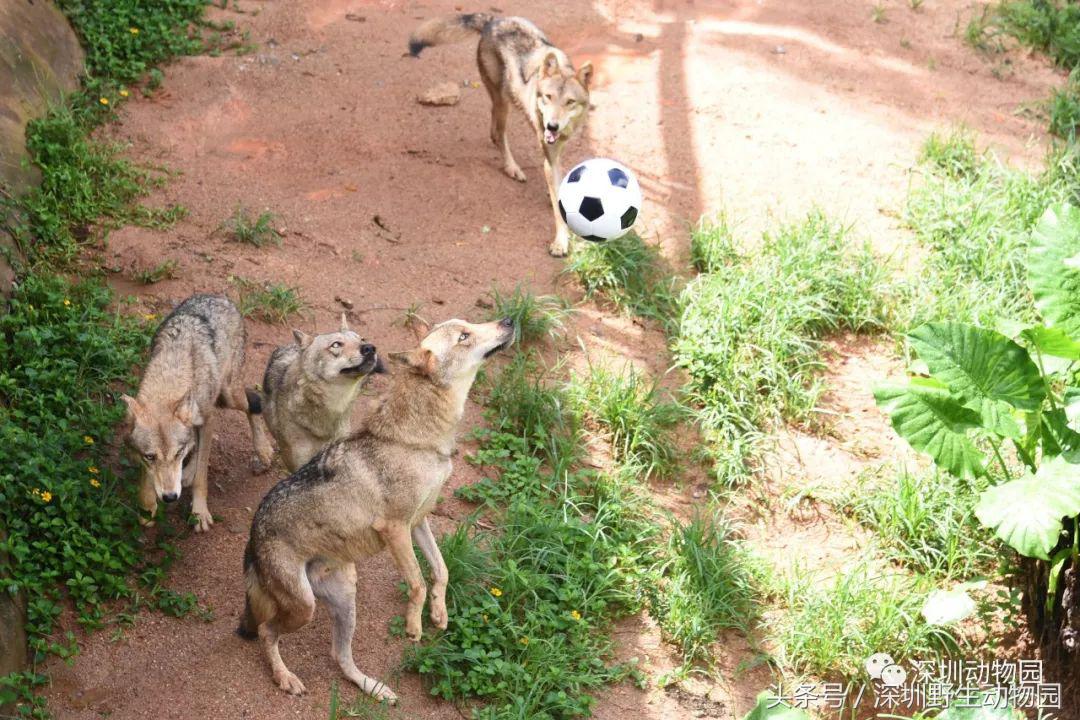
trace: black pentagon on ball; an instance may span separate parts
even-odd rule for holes
[[[602,205],[600,199],[586,196],[582,199],[579,210],[579,213],[589,221],[594,221],[604,214],[604,210]]]
[[[620,217],[621,229],[625,230],[634,224],[638,213],[638,208],[631,206]]]
[[[592,242],[597,243],[606,241],[606,238],[601,237],[596,235],[585,235],[582,239]]]
[[[566,179],[567,182],[570,183],[578,182],[583,174],[585,170],[585,165],[583,164],[574,168],[568,175]]]
[[[610,168],[607,173],[611,184],[625,189],[628,185],[629,179],[626,173],[622,170],[618,168]]]
[[[558,202],[558,208],[561,216],[564,223],[566,222],[566,212],[561,199]]]

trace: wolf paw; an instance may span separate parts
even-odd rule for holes
[[[195,532],[207,532],[213,524],[213,518],[209,511],[204,509],[204,510],[193,509],[192,514],[195,519]]]
[[[432,603],[430,611],[430,617],[433,624],[439,629],[445,630],[448,625],[448,612],[444,602],[437,601]]]
[[[272,457],[262,457],[258,454],[253,454],[250,463],[250,467],[253,474],[262,474],[270,469],[272,461]]]
[[[422,636],[422,623],[419,615],[407,618],[406,625],[406,636],[414,642],[419,642]]]
[[[567,239],[561,238],[557,238],[549,245],[549,254],[555,257],[564,257],[568,255],[569,249],[569,244]]]
[[[503,167],[503,172],[509,177],[519,182],[526,183],[527,178],[524,172],[516,165],[508,165]]]
[[[397,704],[398,700],[398,696],[381,682],[373,691],[368,694],[376,700],[385,700],[387,704],[392,706]]]
[[[292,695],[301,695],[305,693],[306,689],[304,685],[296,675],[287,669],[275,674],[274,680],[281,689]]]
[[[138,519],[141,526],[146,528],[155,527],[156,521],[150,517],[140,514]]]

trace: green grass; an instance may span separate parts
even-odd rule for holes
[[[573,375],[568,386],[568,394],[575,404],[577,413],[606,436],[612,448],[616,462],[629,467],[636,473],[647,479],[653,476],[668,477],[678,468],[679,449],[675,441],[674,426],[685,414],[680,405],[661,399],[658,384],[642,373],[630,368],[622,372],[591,365],[587,374]]]
[[[877,565],[867,559],[843,570],[830,580],[821,580],[799,571],[774,580],[782,612],[769,613],[765,621],[778,663],[798,675],[831,679],[864,677],[863,663],[871,654],[887,652],[897,661],[940,657],[956,647],[956,641],[946,629],[928,625],[919,613],[930,587],[927,583]]]
[[[259,248],[272,244],[280,247],[283,238],[280,233],[274,226],[276,219],[275,215],[269,211],[265,211],[254,217],[247,209],[241,206],[221,224],[220,229],[233,241],[251,245]]]
[[[135,271],[132,275],[132,279],[140,283],[148,285],[157,283],[165,279],[170,279],[175,278],[175,274],[178,263],[175,259],[170,259],[162,262],[151,268],[146,268]]]
[[[532,342],[557,338],[562,334],[566,320],[572,312],[567,301],[559,296],[551,295],[536,295],[524,285],[518,284],[510,293],[504,293],[495,288],[490,292],[492,307],[488,315],[487,320],[496,320],[509,317],[515,321],[515,343]]]
[[[689,375],[685,393],[707,436],[720,481],[731,482],[745,478],[765,442],[764,431],[779,421],[809,422],[821,386],[822,338],[839,331],[877,331],[889,325],[888,298],[883,294],[890,286],[887,266],[865,246],[859,247],[847,241],[847,230],[814,211],[803,222],[786,225],[764,236],[761,247],[746,256],[737,249],[730,234],[705,225],[697,229],[691,242],[695,257],[702,258],[711,271],[700,274],[687,285],[678,300],[681,316],[672,347],[677,365]]]
[[[1065,85],[1052,91],[1051,97],[1047,102],[1047,110],[1050,132],[1069,141],[1075,141],[1078,127],[1080,129],[1080,69],[1072,71]]]
[[[578,465],[576,444],[540,440],[544,433],[576,438],[578,423],[559,383],[549,382],[534,360],[521,354],[489,382],[488,416],[490,428],[480,433],[480,448],[474,460],[496,476],[458,492],[461,496],[480,504],[497,530],[485,531],[465,522],[439,543],[453,579],[447,596],[451,620],[449,630],[406,654],[405,667],[424,674],[434,694],[449,699],[479,698],[487,703],[473,717],[565,718],[586,716],[592,703],[591,692],[603,684],[629,676],[633,668],[612,662],[611,620],[642,608],[651,554],[658,528],[645,501],[620,476],[595,473]]]
[[[997,555],[981,530],[973,513],[980,489],[968,482],[935,470],[916,473],[901,468],[883,478],[873,474],[863,477],[859,486],[838,500],[838,506],[874,532],[887,558],[919,574],[933,577],[941,581],[965,581],[993,571]]]
[[[1073,2],[1061,2],[1057,0],[1009,0],[996,6],[996,25],[1023,44],[1041,50],[1051,57],[1058,65],[1070,69],[1080,67],[1080,6]]]
[[[619,238],[601,243],[577,243],[563,271],[577,278],[588,297],[600,296],[621,311],[649,319],[663,326],[671,324],[675,311],[674,279],[655,246],[648,245],[638,236],[632,232]]]
[[[672,527],[660,572],[662,580],[657,584],[650,611],[657,619],[667,639],[678,646],[686,664],[707,662],[712,658],[711,647],[721,630],[734,629],[747,634],[759,620],[758,589],[753,562],[740,543],[732,539],[729,528],[718,518],[700,515],[686,524]]]
[[[299,293],[298,289],[281,283],[269,282],[259,282],[239,277],[232,277],[230,281],[234,284],[238,296],[237,303],[238,308],[244,317],[251,317],[272,324],[284,324],[291,317],[304,311],[306,306]]]
[[[933,134],[925,144],[919,160],[922,176],[909,195],[906,220],[925,250],[924,269],[910,286],[904,325],[910,326],[946,318],[986,325],[1003,316],[1021,320],[1033,318],[1033,304],[1026,286],[1025,256],[1028,233],[1048,205],[1077,191],[1075,150],[1065,145],[1052,153],[1047,171],[1038,177],[1006,167],[990,152],[977,152],[972,136],[962,130],[946,136]]]

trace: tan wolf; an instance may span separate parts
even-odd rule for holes
[[[326,445],[348,434],[352,410],[364,381],[370,374],[386,372],[375,347],[349,328],[346,317],[342,314],[340,327],[337,331],[312,337],[298,330],[293,331],[295,343],[277,348],[272,354],[265,372],[261,394],[263,416],[276,441],[283,461],[289,471],[294,472]]]
[[[251,406],[240,382],[245,349],[245,330],[242,317],[230,300],[220,295],[195,295],[182,302],[164,320],[154,335],[149,358],[136,397],[122,396],[128,407],[127,444],[138,454],[143,466],[138,502],[144,511],[153,515],[160,499],[170,504],[180,497],[182,487],[192,486],[192,512],[199,532],[208,530],[214,521],[207,505],[207,470],[212,442],[215,405],[242,411],[248,415],[255,452],[254,466],[258,472],[267,469],[273,451],[262,424],[255,419],[260,408]]]
[[[304,684],[284,665],[278,648],[281,635],[299,630],[312,619],[317,599],[327,604],[332,620],[332,652],[345,676],[369,694],[395,703],[396,695],[384,684],[361,673],[353,660],[352,639],[355,627],[356,561],[387,548],[408,586],[409,598],[405,615],[407,636],[417,641],[421,635],[421,614],[427,592],[412,543],[418,545],[432,570],[430,617],[436,627],[446,628],[448,619],[445,601],[448,573],[427,519],[450,472],[456,432],[470,388],[483,361],[514,340],[514,323],[509,319],[480,325],[453,319],[431,328],[416,349],[402,355],[403,368],[394,371],[389,389],[358,430],[324,449],[296,472],[270,490],[256,512],[245,554],[246,603],[238,634],[251,639],[258,636],[278,687],[292,694],[304,693]]]
[[[536,25],[521,17],[499,17],[484,13],[469,13],[428,20],[419,26],[409,39],[409,51],[415,58],[427,47],[461,41],[474,34],[480,34],[477,56],[480,75],[492,101],[490,138],[503,155],[503,171],[513,179],[524,182],[526,177],[511,152],[506,131],[507,115],[511,102],[523,111],[535,133],[544,158],[544,170],[556,229],[555,238],[548,249],[553,256],[566,256],[569,246],[569,231],[558,209],[558,184],[561,180],[560,157],[566,143],[585,122],[590,108],[590,84],[594,69],[589,61],[576,70],[565,52],[554,46]]]

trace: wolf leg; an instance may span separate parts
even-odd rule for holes
[[[544,155],[544,170],[553,212],[556,233],[555,238],[549,247],[549,252],[552,256],[559,257],[567,256],[569,249],[569,231],[558,208],[558,184],[561,179],[560,165],[559,161],[562,148],[561,140],[554,148],[549,150],[541,136],[540,140],[542,151]]]
[[[221,393],[221,401],[225,407],[242,411],[247,415],[254,449],[254,455],[251,463],[254,473],[262,473],[269,469],[273,458],[273,449],[266,424],[261,414],[262,407],[253,408],[246,390],[238,384],[231,381]]]
[[[413,641],[419,641],[422,633],[421,615],[426,595],[426,589],[420,568],[413,547],[411,534],[407,525],[399,522],[376,528],[390,552],[397,567],[405,579],[409,592],[409,599],[406,611],[406,633]]]
[[[315,607],[315,598],[305,568],[301,565],[298,569],[297,578],[275,584],[276,591],[272,593],[276,612],[274,616],[259,625],[258,629],[259,639],[272,671],[274,681],[283,690],[290,694],[297,695],[304,693],[306,688],[296,675],[289,670],[282,660],[279,649],[280,635],[296,631],[308,623],[313,618]]]
[[[192,513],[197,521],[195,527],[196,532],[203,532],[208,530],[213,523],[213,518],[208,509],[207,501],[208,489],[208,465],[212,445],[213,429],[216,413],[210,412],[206,417],[203,425],[197,430],[198,436],[196,453],[194,477],[192,481]]]
[[[354,564],[333,566],[317,561],[308,568],[308,575],[315,596],[326,603],[332,619],[332,654],[346,677],[360,688],[364,693],[381,700],[385,700],[390,704],[396,704],[397,696],[385,684],[362,673],[355,664],[352,649],[352,642],[355,629],[356,615],[355,595],[356,589],[356,573]]]
[[[430,617],[435,626],[441,629],[446,629],[448,622],[448,615],[446,607],[445,598],[448,581],[448,571],[429,524],[427,516],[412,531],[413,540],[420,549],[432,570],[432,584],[430,596]]]

